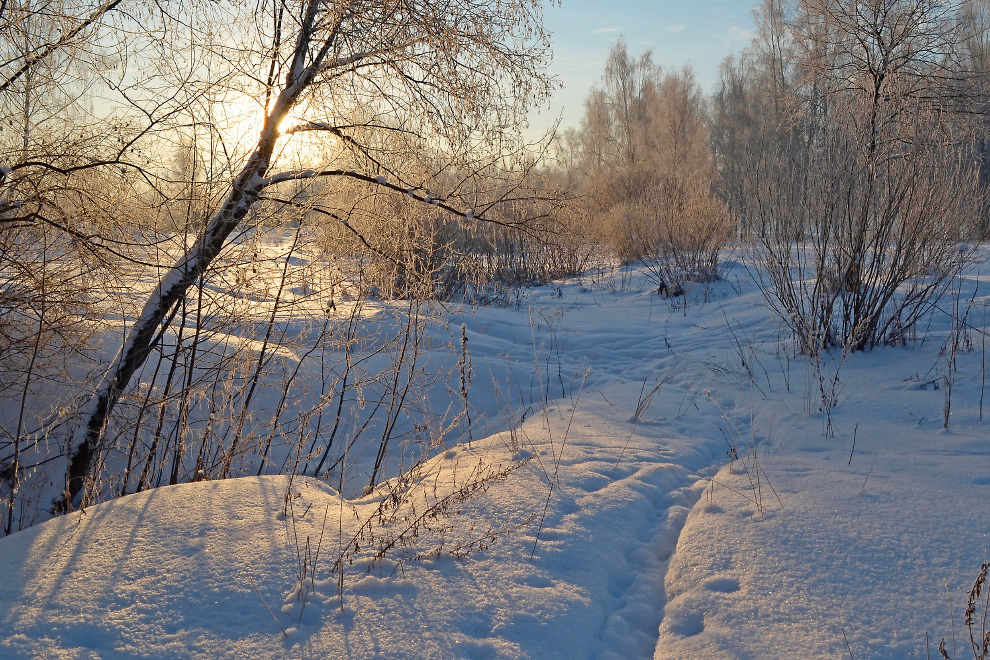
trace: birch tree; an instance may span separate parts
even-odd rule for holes
[[[380,158],[383,141],[368,136],[394,133],[443,150],[454,169],[472,170],[478,158],[488,161],[519,146],[518,127],[529,105],[544,98],[551,83],[543,71],[549,48],[541,23],[541,3],[533,0],[452,3],[441,0],[295,0],[248,7],[193,3],[163,21],[188,33],[189,50],[210,50],[212,66],[196,65],[185,71],[184,89],[207,88],[204,77],[209,68],[211,94],[221,89],[233,99],[254,99],[259,117],[257,134],[240,158],[231,158],[232,175],[227,192],[189,248],[163,275],[129,328],[119,351],[87,402],[80,406],[79,420],[66,444],[68,465],[63,494],[55,504],[55,511],[67,511],[85,502],[88,482],[107,422],[126,387],[148,358],[174,310],[259,202],[278,196],[277,191],[291,182],[342,179],[360,182],[459,215],[485,221],[484,209],[470,209],[452,196],[435,195],[387,164],[395,158]],[[336,158],[305,168],[282,167],[279,157],[288,142],[318,136]],[[163,92],[145,87],[139,90],[147,100]],[[157,47],[167,56],[170,44],[163,36]],[[198,21],[196,12],[213,12],[211,21]],[[176,51],[174,59],[181,63],[184,54]]]

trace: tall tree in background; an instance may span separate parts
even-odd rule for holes
[[[973,150],[978,169],[981,194],[981,207],[976,229],[977,237],[984,240],[990,237],[990,138],[990,69],[990,4],[983,0],[970,0],[962,5],[959,14],[960,30],[959,49],[960,74],[954,86],[956,93],[966,100],[967,109],[973,129]]]
[[[707,104],[690,68],[667,72],[653,62],[650,51],[635,57],[629,54],[625,42],[620,39],[610,53],[600,87],[592,90],[586,102],[586,112],[575,142],[578,146],[575,166],[585,174],[584,189],[602,222],[600,235],[611,244],[620,258],[645,259],[660,290],[679,291],[685,280],[709,280],[717,276],[718,249],[727,234],[728,214],[712,192],[715,169],[709,141]]]
[[[720,166],[730,191],[762,243],[768,298],[795,332],[802,350],[815,354],[834,345],[859,350],[884,342],[902,342],[931,299],[942,291],[961,262],[955,244],[967,229],[979,196],[968,156],[967,121],[962,120],[968,102],[957,83],[965,75],[957,54],[962,41],[958,5],[932,0],[798,0],[786,6],[765,1],[760,15],[784,17],[759,21],[761,32],[745,57],[754,70],[744,77],[729,63],[720,106]],[[759,135],[746,126],[747,110],[737,105],[759,96],[760,81],[776,81],[770,89],[782,90],[778,127],[767,126],[771,140],[749,137],[745,148],[722,136]],[[782,25],[789,36],[777,37]]]
[[[718,84],[712,98],[711,140],[718,172],[718,189],[738,220],[740,235],[749,234],[750,226],[744,191],[748,172],[762,153],[772,150],[789,151],[802,148],[801,130],[794,118],[796,75],[795,45],[790,25],[794,7],[780,0],[765,0],[754,12],[757,30],[750,47],[741,54],[728,57],[722,62]]]

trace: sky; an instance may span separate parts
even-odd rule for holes
[[[655,63],[671,67],[690,64],[705,92],[711,92],[717,80],[719,65],[726,55],[740,51],[748,45],[754,28],[752,10],[759,4],[754,0],[563,0],[558,4],[544,6],[545,26],[551,31],[554,60],[550,70],[564,87],[554,94],[549,108],[531,116],[531,129],[546,129],[558,115],[562,117],[562,126],[576,125],[580,120],[588,90],[601,79],[609,50],[621,36],[625,39],[631,53],[635,55],[652,49]]]

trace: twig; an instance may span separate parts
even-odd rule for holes
[[[572,404],[568,422],[559,452],[554,455],[554,471],[550,486],[541,516],[540,522],[531,552],[530,561],[534,558],[539,539],[544,525],[546,515],[555,484],[559,483],[559,477],[558,475],[559,465],[567,440],[575,412],[583,390],[583,387],[590,373],[590,369],[586,370],[579,390],[576,398]],[[551,445],[551,452],[553,455],[553,448]]]
[[[858,422],[854,428],[854,436],[851,450],[849,458],[847,465],[851,466],[851,463],[855,449],[857,436],[858,426]]]
[[[849,654],[850,660],[855,660],[852,651],[845,633],[844,628],[840,628],[847,650]]]
[[[249,575],[248,577],[254,589],[265,608],[269,613],[281,631],[284,637],[288,638],[288,634],[275,615],[261,594],[253,578]]]
[[[874,453],[874,458],[871,464],[863,484],[861,488],[860,494],[862,494],[865,490],[866,485],[868,480],[872,473],[872,470],[874,466],[879,452],[878,451]]]

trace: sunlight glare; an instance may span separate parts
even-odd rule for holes
[[[257,98],[243,96],[235,100],[229,100],[222,104],[222,116],[219,126],[223,141],[238,153],[247,154],[257,147],[259,138],[264,125],[265,113],[263,97]],[[285,130],[305,121],[303,108],[296,107],[280,122],[278,128],[280,137],[275,152],[275,161],[287,161],[295,165],[309,164],[315,159],[314,140],[306,134],[286,135]]]

